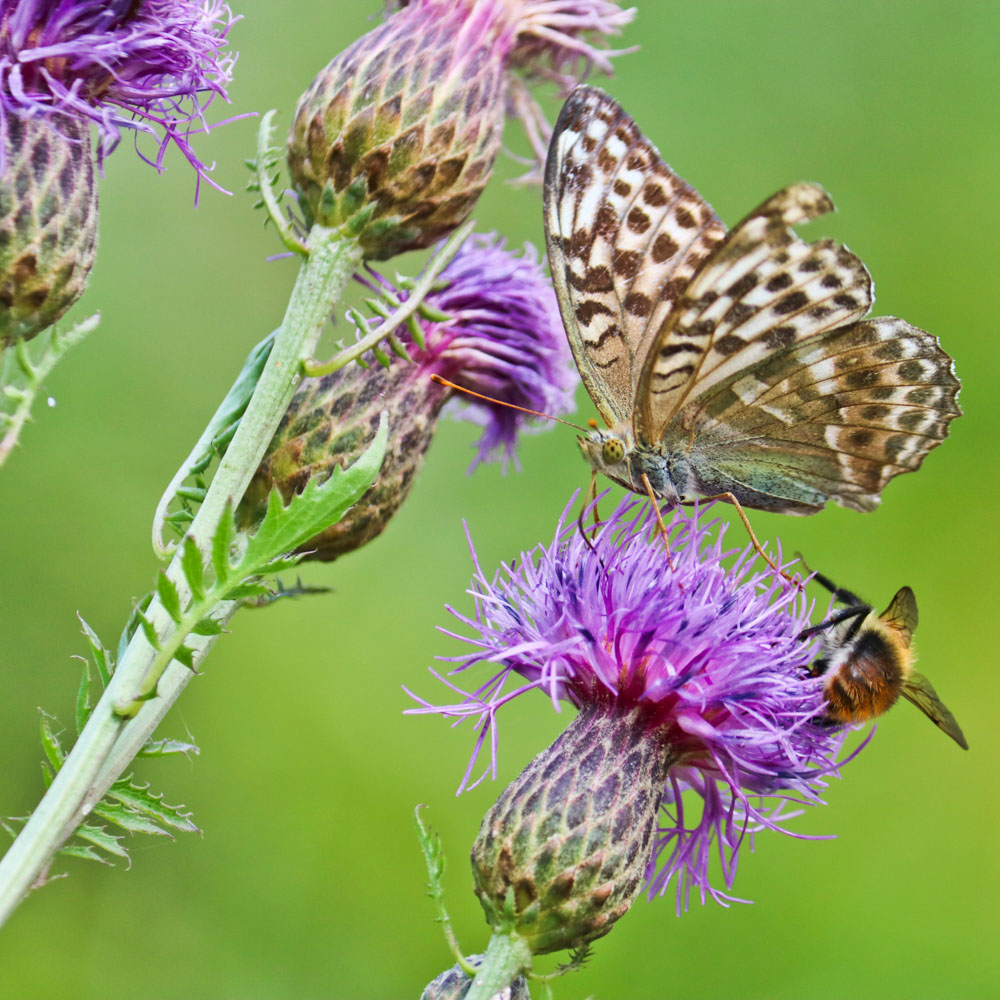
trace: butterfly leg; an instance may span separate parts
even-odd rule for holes
[[[704,501],[725,500],[733,505],[745,528],[755,550],[775,573],[800,590],[804,590],[804,585],[799,581],[787,575],[770,557],[761,546],[740,503],[730,491],[700,499]],[[686,501],[690,504],[698,501]]]
[[[663,520],[659,505],[659,501],[651,485],[646,473],[642,473],[640,477],[648,495],[661,533],[665,544],[668,565],[672,574],[675,572],[675,568],[672,557],[669,535]]]

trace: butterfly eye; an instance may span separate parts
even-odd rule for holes
[[[624,456],[624,445],[622,441],[616,438],[610,438],[604,442],[602,450],[602,457],[605,464],[611,465],[620,463]]]

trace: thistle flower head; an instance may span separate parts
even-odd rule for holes
[[[568,81],[570,64],[607,64],[607,54],[582,42],[586,31],[613,30],[629,16],[610,3],[553,3],[536,0],[413,0],[395,5],[386,20],[333,59],[300,99],[288,143],[289,168],[307,223],[339,228],[358,239],[367,257],[382,260],[404,251],[431,245],[466,220],[492,172],[508,103],[523,116],[536,150],[544,144],[544,118],[522,85],[511,92],[508,77],[511,70],[535,68]]]
[[[209,130],[203,114],[216,95],[225,98],[235,56],[224,50],[226,35],[234,19],[227,4],[217,0],[110,0],[0,0],[0,126],[6,128],[10,118],[65,116],[95,123],[100,135],[99,157],[109,154],[120,141],[122,128],[155,134],[159,148],[151,162],[159,169],[167,146],[174,143],[202,177],[207,169],[191,149],[190,136]]]
[[[649,510],[636,515],[638,501],[628,497],[590,540],[562,519],[551,545],[538,547],[489,579],[478,566],[471,593],[476,601],[475,617],[456,615],[473,633],[474,652],[455,659],[457,673],[484,662],[501,668],[458,704],[412,710],[477,719],[479,738],[463,785],[468,781],[477,753],[487,738],[495,750],[497,711],[513,699],[535,688],[580,710],[557,744],[542,753],[504,793],[485,820],[473,856],[479,894],[497,899],[520,879],[528,900],[553,894],[559,878],[571,882],[564,894],[585,916],[534,912],[525,933],[564,948],[605,933],[645,882],[650,895],[662,894],[676,878],[679,908],[691,888],[724,902],[728,897],[710,885],[708,871],[713,845],[718,849],[727,889],[735,876],[738,849],[748,835],[762,828],[781,830],[786,800],[817,804],[825,776],[834,771],[843,736],[815,723],[825,710],[822,683],[804,672],[816,648],[796,638],[809,623],[806,597],[776,576],[754,572],[752,551],[726,552],[718,525],[677,511],[671,523],[673,571]],[[551,862],[573,839],[583,842],[569,870]],[[702,800],[700,817],[688,819],[693,798]],[[610,862],[629,843],[631,858]],[[653,821],[659,806],[665,819],[657,831]],[[553,929],[566,925],[571,929],[561,939]],[[543,876],[539,877],[539,857],[548,857]],[[595,898],[577,893],[584,883]]]
[[[397,331],[412,361],[394,358],[387,369],[373,363],[369,370],[354,366],[320,378],[307,378],[302,381],[242,504],[241,517],[249,524],[262,515],[269,490],[276,485],[286,497],[301,491],[314,475],[328,476],[335,466],[349,464],[367,446],[377,427],[380,412],[390,410],[389,435],[383,468],[372,490],[338,524],[303,546],[316,559],[329,560],[355,549],[381,532],[408,494],[436,428],[440,412],[454,392],[430,379],[435,374],[497,400],[556,415],[571,410],[575,378],[553,291],[530,245],[520,255],[505,248],[501,238],[473,235],[441,273],[441,287],[427,296],[426,303],[452,318],[446,322],[420,321],[424,344],[415,344],[409,331]],[[458,414],[483,426],[472,467],[486,459],[516,460],[515,445],[528,417],[498,403],[457,401]],[[383,278],[374,285],[368,287],[392,288]],[[403,300],[407,293],[393,290]]]

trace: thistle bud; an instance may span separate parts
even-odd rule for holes
[[[342,228],[358,239],[367,257],[383,260],[406,250],[429,247],[465,221],[489,178],[498,151],[508,99],[507,72],[539,64],[565,66],[597,52],[577,37],[585,31],[613,31],[632,15],[603,0],[598,6],[614,9],[616,17],[583,15],[540,0],[412,0],[339,55],[317,76],[298,104],[288,143],[289,170],[308,224]],[[515,102],[537,135],[539,113],[528,97]]]
[[[503,666],[458,704],[440,707],[426,701],[412,712],[476,718],[477,747],[466,773],[467,782],[481,745],[495,746],[496,712],[534,687],[579,709],[563,734],[515,779],[487,814],[471,854],[476,890],[495,932],[514,931],[536,954],[580,945],[606,934],[644,886],[651,898],[676,883],[678,911],[692,888],[725,904],[733,898],[711,884],[708,864],[716,847],[727,890],[735,878],[739,848],[763,828],[783,832],[785,801],[818,804],[826,775],[836,771],[844,736],[807,723],[825,712],[823,689],[805,668],[817,651],[813,642],[798,641],[810,611],[804,594],[775,573],[755,574],[749,546],[730,567],[718,525],[678,511],[667,525],[673,536],[668,554],[649,507],[627,497],[590,538],[564,513],[552,544],[523,554],[490,580],[480,570],[472,583],[477,613],[459,618],[477,632],[466,639],[476,651],[458,659],[454,674],[481,663]]]
[[[540,753],[506,789],[486,815],[471,853],[475,889],[491,926],[500,928],[508,895],[512,891],[516,921],[513,929],[525,939],[534,955],[575,948],[604,935],[629,908],[642,887],[656,828],[656,818],[669,769],[680,757],[654,713],[641,709],[626,709],[611,702],[605,707],[586,706],[553,745]]]
[[[514,448],[526,417],[503,402],[553,414],[570,410],[575,379],[552,287],[541,271],[537,253],[529,246],[521,257],[504,249],[502,241],[482,236],[469,238],[440,275],[443,287],[427,296],[427,303],[452,318],[447,322],[420,321],[424,344],[418,346],[407,329],[396,332],[412,361],[392,357],[387,369],[373,362],[369,370],[354,365],[324,377],[303,379],[237,512],[245,527],[262,518],[270,491],[276,486],[287,501],[314,477],[328,478],[334,468],[349,465],[372,440],[383,409],[389,413],[389,437],[381,473],[370,491],[336,524],[301,547],[314,559],[329,561],[361,546],[382,532],[409,493],[435,431],[440,414],[454,391],[431,380],[433,373],[499,401],[470,403],[462,414],[484,426],[473,465],[495,456],[516,460]]]
[[[423,991],[420,1000],[462,1000],[468,992],[472,981],[458,964],[437,976]],[[512,984],[494,996],[491,1000],[531,1000],[527,984],[523,976],[518,976]],[[471,955],[465,960],[477,969],[483,960],[483,955]]]
[[[0,137],[5,168],[0,179],[0,346],[21,339],[28,340],[57,321],[82,295],[95,257],[98,215],[98,203],[92,158],[89,125],[67,116],[23,119],[10,114]]]

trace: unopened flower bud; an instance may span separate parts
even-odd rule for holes
[[[427,296],[427,304],[452,318],[447,322],[420,321],[425,343],[419,347],[405,329],[396,332],[412,361],[392,356],[388,369],[373,362],[369,370],[353,365],[324,377],[303,379],[237,512],[241,523],[248,526],[263,516],[270,491],[276,486],[286,499],[303,490],[312,477],[327,478],[335,468],[348,465],[370,444],[383,410],[389,413],[389,436],[382,468],[372,489],[337,523],[301,547],[313,559],[328,561],[359,547],[381,533],[409,493],[432,438],[443,407],[455,392],[431,379],[433,373],[498,401],[465,403],[463,414],[484,426],[473,465],[494,455],[510,460],[526,416],[501,404],[508,403],[555,415],[571,409],[575,379],[551,284],[544,276],[533,248],[518,256],[493,237],[471,237],[441,273],[442,288]]]
[[[91,151],[89,124],[66,116],[23,119],[11,113],[0,131],[0,155],[5,166],[0,179],[0,346],[21,339],[28,340],[57,321],[82,295],[95,257],[98,216],[98,200]]]
[[[539,754],[507,788],[486,815],[471,853],[475,889],[491,926],[498,930],[503,924],[507,893],[513,894],[516,933],[525,939],[533,954],[576,948],[605,934],[629,908],[642,887],[654,837],[659,806],[669,769],[681,757],[654,713],[641,708],[625,709],[609,700],[605,707],[585,707],[554,744]]]
[[[535,0],[412,0],[340,54],[317,76],[298,104],[288,143],[289,170],[308,224],[337,228],[358,239],[367,257],[383,260],[406,250],[429,247],[465,221],[492,173],[509,99],[507,74],[513,69],[559,66],[564,78],[568,63],[603,63],[590,55],[599,51],[579,39],[582,33],[615,31],[632,15],[603,0],[597,6],[614,10],[594,17],[592,0],[583,14],[572,9],[582,5]],[[529,97],[511,101],[527,119],[531,133],[538,135],[538,112]]]
[[[458,964],[438,976],[425,988],[419,1000],[462,1000],[468,992],[472,982]],[[531,1000],[527,984],[523,976],[518,976],[512,984],[494,996],[491,1000]],[[466,960],[473,966],[478,968],[483,959],[483,955],[471,955]]]

